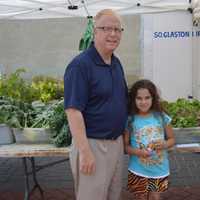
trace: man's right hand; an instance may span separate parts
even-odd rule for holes
[[[94,174],[96,166],[94,154],[93,154],[89,144],[88,139],[86,135],[86,130],[84,121],[82,113],[78,110],[73,108],[70,108],[66,110],[66,112],[70,129],[71,132],[74,139],[75,143],[76,146],[79,151],[79,161],[80,171],[85,174],[88,175]]]
[[[80,171],[84,174],[87,175],[91,175],[95,173],[96,167],[95,158],[92,152],[90,151],[92,150],[89,150],[80,152],[79,153],[80,158],[79,156]]]

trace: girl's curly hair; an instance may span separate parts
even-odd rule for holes
[[[129,91],[129,114],[133,115],[138,113],[139,111],[136,105],[136,99],[137,93],[139,89],[147,89],[151,95],[152,97],[152,105],[150,109],[155,112],[162,113],[164,110],[160,102],[160,97],[158,93],[157,89],[155,85],[152,81],[145,79],[141,79],[133,84]]]

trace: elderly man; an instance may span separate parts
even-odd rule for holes
[[[64,77],[65,90],[64,99],[64,105],[73,139],[70,157],[71,167],[75,183],[76,200],[118,200],[120,197],[122,182],[123,144],[122,136],[127,118],[127,88],[122,67],[120,61],[113,53],[119,44],[123,30],[120,17],[112,9],[105,9],[96,14],[94,25],[94,43],[86,50],[73,59],[66,69]]]

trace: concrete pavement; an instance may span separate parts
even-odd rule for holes
[[[200,154],[196,153],[187,153],[181,154],[172,152],[170,155],[171,176],[170,180],[171,182],[171,186],[168,192],[163,195],[163,200],[200,200]],[[56,165],[42,170],[37,173],[38,180],[40,184],[44,191],[45,200],[74,200],[73,184],[72,177],[68,161]],[[0,200],[22,200],[24,191],[24,176],[22,163],[22,159],[6,158],[0,158]],[[130,194],[126,191],[127,173],[127,164],[128,160],[126,155],[124,158],[125,167],[124,168],[124,180],[123,178],[124,186],[122,196],[124,200],[129,200],[133,199]],[[47,163],[61,159],[62,158],[49,158],[36,158],[36,164],[39,165],[47,164]],[[37,200],[41,199],[39,194],[37,190],[31,198],[31,200]]]

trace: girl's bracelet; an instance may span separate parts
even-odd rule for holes
[[[163,143],[163,147],[164,149],[168,149],[167,141],[164,141]]]

